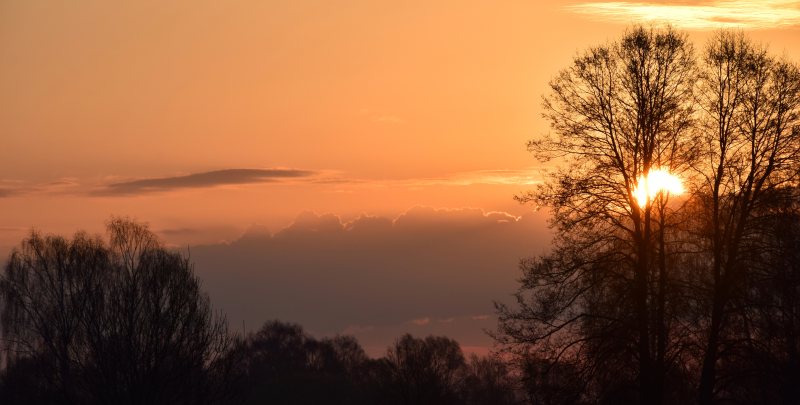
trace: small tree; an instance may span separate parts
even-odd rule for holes
[[[408,333],[399,338],[387,351],[386,359],[388,364],[389,379],[396,402],[402,404],[455,404],[461,402],[460,391],[466,372],[466,362],[460,347],[456,341],[445,337],[429,336],[423,339],[415,338]]]

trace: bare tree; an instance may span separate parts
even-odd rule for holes
[[[721,385],[717,366],[724,352],[727,364],[734,364],[745,356],[775,352],[754,348],[765,344],[751,334],[774,335],[774,328],[760,329],[775,311],[761,292],[771,280],[792,267],[765,254],[792,237],[774,234],[775,210],[793,206],[798,182],[800,143],[800,72],[794,63],[770,56],[765,48],[754,45],[739,32],[721,31],[711,40],[697,65],[685,37],[672,31],[636,27],[610,46],[591,48],[552,81],[550,94],[544,98],[545,115],[557,135],[530,142],[529,149],[541,160],[555,160],[563,167],[534,192],[519,199],[552,209],[557,238],[551,255],[523,262],[524,275],[515,308],[499,304],[500,324],[496,338],[521,359],[532,353],[548,365],[571,364],[589,383],[583,389],[592,398],[631,398],[624,382],[636,378],[639,386],[637,396],[642,403],[662,403],[666,393],[681,392],[671,401],[687,401],[686,385],[696,385],[698,402],[705,404],[743,392],[744,385],[734,386],[736,371],[726,375]],[[690,187],[691,195],[676,202],[664,194],[638,201],[634,194],[641,180],[657,167],[681,175]],[[782,320],[785,330],[793,330],[794,318],[788,313]],[[639,364],[635,377],[624,372],[632,361]],[[786,294],[781,314],[793,306]],[[781,339],[793,340],[787,331]],[[779,261],[782,266],[765,266]]]
[[[9,367],[17,362],[35,360],[53,387],[44,387],[59,403],[116,403],[120,404],[161,403],[210,403],[223,399],[232,368],[226,355],[233,344],[224,319],[214,315],[188,260],[177,253],[166,250],[145,226],[126,219],[111,219],[108,227],[110,245],[79,232],[72,240],[33,233],[11,256],[1,282],[4,349],[9,352]]]
[[[88,338],[81,315],[86,314],[97,298],[99,290],[109,279],[111,260],[101,241],[79,232],[71,241],[55,236],[42,236],[34,231],[11,256],[0,284],[0,293],[2,297],[3,348],[7,354],[7,367],[13,368],[18,361],[34,362],[44,385],[39,387],[44,393],[58,394],[64,403],[80,402],[80,388],[84,385],[80,373],[81,364],[86,354],[86,343]]]
[[[445,337],[431,336],[422,339],[406,334],[398,339],[387,351],[386,359],[388,362],[391,382],[399,404],[455,404],[460,402],[460,388],[465,376],[466,362],[460,347],[454,340]]]
[[[709,218],[701,226],[711,262],[707,287],[710,310],[699,387],[699,400],[701,404],[713,403],[720,343],[725,330],[728,307],[733,297],[740,293],[748,270],[742,250],[756,234],[754,213],[776,194],[775,190],[793,184],[796,180],[800,142],[800,74],[796,65],[769,57],[766,48],[757,46],[738,33],[727,31],[718,33],[709,43],[703,59],[699,96],[703,112],[703,156],[697,168],[701,181],[698,195],[702,202],[702,217]]]
[[[481,357],[474,354],[469,356],[467,375],[463,382],[463,404],[475,405],[492,404],[499,405],[514,404],[518,403],[517,396],[517,385],[511,373],[510,367],[500,358],[496,356]]]
[[[554,361],[568,355],[588,366],[590,351],[616,352],[638,363],[639,398],[642,403],[658,404],[662,396],[667,346],[664,313],[667,276],[665,267],[657,265],[658,255],[666,255],[666,242],[654,247],[658,239],[667,240],[665,201],[638,201],[635,192],[641,180],[654,169],[667,169],[675,173],[684,172],[693,159],[691,126],[694,106],[691,102],[695,70],[692,49],[685,36],[668,27],[662,29],[635,27],[615,43],[592,48],[580,55],[550,83],[551,91],[544,99],[545,117],[550,123],[556,135],[529,142],[529,148],[541,162],[555,160],[562,166],[535,192],[522,196],[520,200],[553,209],[553,226],[558,232],[554,254],[532,264],[518,296],[519,311],[499,304],[500,324],[498,336],[507,347],[535,345]],[[625,297],[615,308],[609,301],[601,307],[592,298],[602,297],[601,291],[608,288],[617,289],[616,297]],[[608,338],[633,344],[611,349]],[[636,331],[634,335],[614,333],[620,329]],[[529,302],[526,292],[533,292]]]

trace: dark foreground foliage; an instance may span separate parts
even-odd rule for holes
[[[130,404],[159,403],[186,404],[227,403],[232,397],[235,377],[233,350],[235,341],[228,333],[225,320],[213,314],[208,297],[202,293],[189,261],[179,254],[165,249],[145,226],[125,219],[113,219],[108,225],[108,242],[79,232],[71,239],[34,233],[11,254],[1,279],[3,363],[2,403],[85,403]]]
[[[246,404],[445,404],[514,404],[515,386],[510,370],[497,358],[471,356],[467,359],[456,341],[443,337],[416,338],[406,334],[389,347],[385,356],[378,359],[369,359],[356,340],[348,335],[318,340],[306,334],[299,325],[273,321],[265,324],[261,330],[249,336],[241,347],[244,379],[243,390]]]
[[[416,338],[406,334],[397,340],[380,359],[370,359],[353,336],[339,336],[318,340],[304,332],[300,325],[274,321],[266,323],[260,330],[243,338],[231,334],[224,319],[214,314],[188,259],[163,247],[145,225],[124,219],[113,219],[108,226],[108,241],[79,232],[71,239],[33,233],[11,254],[0,281],[0,297],[2,301],[2,355],[0,365],[0,404],[233,404],[515,404],[515,381],[505,363],[494,357],[465,357],[458,343],[445,337]]]

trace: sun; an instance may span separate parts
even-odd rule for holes
[[[666,192],[667,194],[678,195],[682,194],[684,190],[681,179],[665,170],[659,168],[650,170],[647,176],[640,176],[637,182],[637,186],[633,190],[633,195],[640,207],[644,207],[648,202],[656,197],[659,193]]]

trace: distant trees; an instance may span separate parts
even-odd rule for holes
[[[465,358],[458,343],[445,337],[438,337],[430,336],[424,339],[418,339],[406,334],[400,338],[388,350],[386,358],[387,362],[388,379],[399,402],[403,404],[455,404],[460,402],[459,392],[467,371]]]
[[[243,362],[245,403],[304,404],[466,404],[516,404],[516,388],[510,370],[497,358],[472,356],[468,363],[456,341],[443,337],[416,338],[405,334],[388,348],[386,356],[378,359],[369,359],[356,340],[348,336],[340,336],[318,340],[305,333],[300,325],[271,321],[247,338],[241,348]]]
[[[518,389],[510,369],[499,358],[471,356],[467,361],[457,341],[444,337],[416,338],[406,334],[389,347],[384,358],[370,359],[355,338],[349,336],[315,339],[298,325],[276,321],[266,322],[261,329],[243,338],[229,333],[224,316],[215,315],[188,258],[164,247],[146,225],[123,218],[113,218],[107,225],[107,240],[78,231],[71,239],[32,232],[9,257],[0,280],[0,319],[2,328],[0,372],[0,404],[232,404],[462,404],[471,405],[516,403]]]
[[[2,301],[2,340],[4,344],[6,375],[3,399],[11,403],[101,403],[134,404],[182,403],[193,404],[226,402],[232,393],[229,389],[234,378],[231,353],[233,342],[224,319],[213,314],[208,298],[202,292],[188,259],[163,247],[145,225],[116,217],[108,223],[109,243],[81,232],[70,239],[33,233],[12,253],[0,282],[0,297]]]
[[[485,404],[495,404],[499,405],[516,404],[520,402],[518,375],[513,374],[510,366],[498,356],[489,356],[481,357],[471,353],[468,359],[466,376],[463,381],[462,403],[474,405]]]
[[[318,340],[310,336],[298,325],[272,321],[265,323],[260,330],[247,337],[242,347],[242,365],[245,378],[242,388],[246,404],[272,403],[277,404],[312,404],[323,403],[338,404],[367,403],[368,392],[363,380],[363,368],[368,359],[360,345],[351,337],[336,337],[332,339]]]
[[[782,369],[778,382],[790,375],[798,347],[792,297],[799,291],[785,288],[780,301],[766,294],[777,278],[791,286],[796,275],[792,252],[786,249],[797,237],[797,228],[777,224],[776,217],[790,225],[796,214],[800,142],[800,75],[795,64],[775,58],[737,32],[719,32],[708,44],[699,61],[685,35],[666,29],[634,27],[612,44],[588,49],[550,83],[551,91],[544,99],[544,116],[551,124],[556,136],[531,141],[529,148],[541,161],[556,160],[558,168],[541,187],[519,199],[552,209],[556,241],[550,254],[522,262],[523,280],[514,306],[498,304],[499,324],[496,339],[522,364],[543,364],[536,373],[541,384],[550,381],[543,373],[566,373],[578,376],[582,383],[580,400],[605,403],[711,403],[717,399],[740,399],[756,371],[751,367],[760,363],[759,372]],[[662,192],[642,200],[638,193],[648,175],[658,168],[683,177],[688,193],[679,199]],[[769,403],[771,397],[747,391],[748,400]],[[786,342],[776,354],[775,340]],[[783,329],[782,338],[771,334]]]

